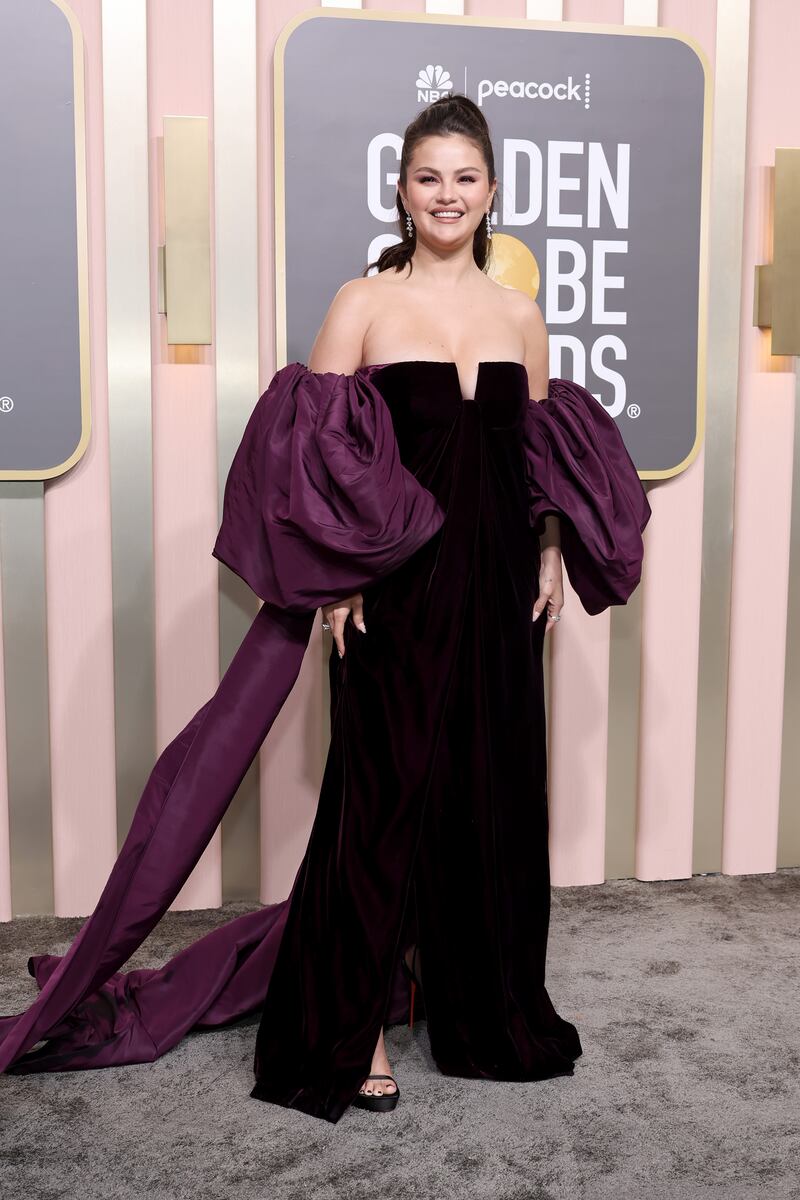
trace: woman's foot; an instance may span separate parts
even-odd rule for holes
[[[381,1028],[370,1068],[370,1074],[391,1074],[391,1068],[386,1052],[383,1027]],[[398,1089],[394,1080],[386,1079],[366,1079],[359,1090],[359,1095],[394,1095]]]

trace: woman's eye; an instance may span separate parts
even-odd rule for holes
[[[460,177],[461,180],[465,180],[468,182],[476,182],[475,177],[466,175]],[[419,178],[419,182],[426,182],[435,178],[434,176],[427,175]]]

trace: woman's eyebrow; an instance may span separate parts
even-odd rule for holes
[[[414,168],[414,172],[421,171],[427,171],[438,174],[442,173],[435,168],[427,166],[421,166]],[[466,166],[457,169],[455,173],[460,173],[464,171],[471,171],[478,172],[480,168],[472,166]]]

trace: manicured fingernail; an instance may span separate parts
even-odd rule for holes
[[[532,621],[535,621],[538,617],[540,614],[536,612],[534,612],[532,617]]]
[[[363,621],[358,623],[358,627],[362,632],[366,633],[366,626],[364,622]]]
[[[342,651],[340,649],[338,652],[340,659],[344,656]]]

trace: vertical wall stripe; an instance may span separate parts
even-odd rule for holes
[[[796,373],[794,404],[793,463],[787,633],[782,734],[781,784],[777,857],[777,867],[796,866],[800,861],[800,739],[797,734],[800,727],[800,379]]]
[[[3,580],[2,537],[2,517],[0,517],[0,921],[9,921],[13,915],[11,888],[11,859],[9,829],[8,759],[7,754],[5,682],[4,651]]]
[[[97,0],[71,0],[72,19],[78,24],[78,61],[86,74],[85,103],[76,100],[77,182],[78,196],[85,187],[87,250],[79,257],[88,295],[87,327],[90,331],[91,431],[86,452],[68,473],[48,480],[45,490],[47,640],[49,687],[54,910],[57,916],[85,916],[94,909],[117,853],[117,839],[111,536],[107,378],[102,47],[101,7]]]
[[[795,377],[790,371],[754,372],[743,362],[737,416],[735,510],[733,536],[731,622],[722,852],[722,871],[731,874],[774,871],[776,861],[781,761],[781,737],[791,511],[787,502],[791,492]],[[745,242],[745,262],[752,262],[752,238]],[[752,329],[741,338],[743,343],[758,332]]]
[[[46,618],[43,483],[36,480],[0,481],[0,559],[3,576],[4,689],[6,700],[6,722],[12,910],[15,915],[53,912],[48,679]]]
[[[625,25],[640,26],[655,26],[659,25],[658,0],[624,0],[623,9],[623,20]]]
[[[563,8],[563,0],[526,0],[526,18],[530,20],[549,21],[560,21],[564,19]]]
[[[527,20],[560,22],[566,19],[563,0],[526,0],[526,8],[525,15]],[[551,664],[551,654],[553,643],[551,634],[546,635],[543,651],[544,688],[548,745],[548,755],[551,744],[550,731],[552,707],[551,702],[551,694],[553,675]],[[548,775],[548,787],[552,796],[552,775]],[[544,316],[544,307],[540,299],[540,307]],[[487,5],[491,8],[491,0],[487,0]],[[500,179],[499,184],[503,187],[504,181]]]
[[[722,820],[729,654],[734,457],[738,382],[742,251],[750,9],[749,0],[728,0],[717,7],[710,261],[710,304],[708,320],[705,460],[710,464],[704,475],[702,589],[699,656],[697,750],[694,825],[693,873],[719,871],[722,865]]]
[[[636,824],[639,782],[638,771],[638,754],[641,708],[641,688],[644,589],[640,586],[626,605],[612,609],[608,709],[608,760],[606,784],[605,860],[604,875],[606,879],[629,878],[636,874]]]
[[[213,202],[210,151],[213,140],[210,119],[213,105],[212,0],[173,0],[169,5],[150,0],[148,28],[150,153],[151,317],[153,332],[153,474],[157,753],[161,752],[219,686],[219,569],[211,553],[218,526],[216,406],[213,344],[167,344],[167,318],[157,310],[157,247],[182,232],[170,213],[170,230],[166,229],[164,133],[168,117],[195,130],[198,144],[207,159],[195,203]],[[172,911],[219,906],[222,896],[221,855],[222,831],[218,828],[171,906]],[[209,271],[213,299],[213,269]]]
[[[463,15],[464,7],[463,0],[426,0],[425,10],[427,14],[452,15]],[[470,15],[479,15],[476,10]]]
[[[565,568],[563,621],[546,637],[550,641],[548,734],[551,878],[554,886],[596,883],[605,879],[607,780],[609,761],[609,694],[611,655],[611,612],[589,618],[571,585]],[[586,22],[599,31],[620,21],[621,11],[619,0],[598,0],[587,14],[583,9],[573,13],[574,3],[565,8],[565,16]]]
[[[776,867],[796,866],[800,861],[800,741],[796,735],[800,724],[800,409],[800,388],[797,375],[797,358],[772,360],[767,354],[772,344],[768,334],[757,335],[762,368],[795,373],[787,382],[793,389],[792,433],[784,426],[784,435],[792,447],[789,554],[786,605],[787,617],[783,679],[783,702],[780,787],[776,857]],[[800,13],[792,0],[781,0],[778,5],[755,7],[752,45],[753,75],[749,92],[751,108],[757,113],[769,105],[769,117],[764,120],[764,133],[769,139],[769,151],[756,166],[757,192],[751,201],[760,215],[757,228],[761,243],[756,248],[756,261],[772,261],[772,205],[774,194],[774,148],[780,145],[800,145],[800,107],[796,69],[782,71],[780,64],[792,60],[800,34]],[[747,316],[746,295],[742,305],[743,330]],[[743,275],[747,286],[748,271]]]
[[[703,515],[702,502],[705,468],[703,440],[696,458],[679,474],[662,479],[647,491],[654,513],[645,535],[645,562],[641,599],[643,618],[635,876],[643,880],[685,878],[692,874],[697,718],[697,663],[701,602]],[[711,151],[714,24],[707,11],[673,12],[671,0],[664,0],[660,9],[662,25],[677,28],[695,40],[698,54],[705,56],[705,151],[702,170],[704,221],[700,231],[699,263],[697,398],[701,440],[706,406],[706,345],[708,334],[709,195]]]
[[[220,519],[225,480],[249,416],[258,398],[258,254],[256,92],[256,0],[217,0],[213,9],[214,93],[214,156],[216,283],[215,317],[217,385],[218,501]],[[259,894],[259,759],[255,759],[222,823],[222,861],[223,899],[256,899]],[[260,607],[250,588],[220,564],[220,674],[224,673]]]
[[[611,620],[610,673],[609,679],[608,762],[606,786],[605,879],[629,878],[635,875],[635,842],[638,783],[637,771],[640,715],[640,688],[643,610],[643,590],[640,586],[626,605],[612,609]],[[658,26],[658,0],[624,0],[624,24],[638,26]]]
[[[148,183],[147,66],[146,0],[103,0],[102,8],[106,221],[109,407],[118,839],[120,846],[155,759],[154,699],[155,695],[152,500],[151,359]]]
[[[550,686],[548,764],[551,878],[554,887],[603,882],[605,858],[605,806],[608,742],[608,694],[610,633],[610,611],[590,617],[584,610],[564,571],[564,606],[560,625],[545,637],[550,641]]]
[[[745,188],[741,314],[739,334],[739,393],[737,414],[731,617],[723,838],[723,871],[736,874],[773,871],[777,860],[781,782],[781,743],[787,651],[787,601],[790,588],[791,507],[796,385],[793,356],[772,354],[772,334],[753,325],[754,264],[773,261],[772,237],[776,147],[797,145],[800,138],[800,111],[795,66],[800,20],[795,4],[775,0],[767,20],[764,6],[753,6],[752,19]]]
[[[527,20],[560,22],[565,19],[563,0],[526,0],[525,15]],[[553,684],[553,672],[551,664],[553,642],[552,633],[546,636],[543,651],[544,685],[548,747],[548,758],[552,747],[551,730],[552,707],[551,692]],[[552,771],[548,771],[548,787],[552,798],[554,784]],[[557,884],[560,877],[560,870],[553,882]],[[491,0],[487,0],[486,7],[491,8]],[[502,178],[499,182],[501,187],[505,184]],[[551,842],[555,840],[551,834]]]

